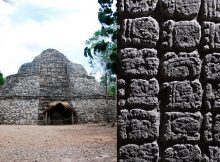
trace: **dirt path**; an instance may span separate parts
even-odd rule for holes
[[[82,125],[51,126],[36,126],[32,125],[28,126],[20,126],[0,125],[0,162],[116,162],[116,129],[109,126],[104,126],[100,124],[84,124]]]

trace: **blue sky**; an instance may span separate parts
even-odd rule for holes
[[[96,30],[100,28],[100,25],[97,18],[97,14],[99,7],[97,0],[13,0],[13,5],[8,4],[0,0],[0,52],[1,56],[0,61],[0,70],[5,76],[18,73],[16,72],[23,63],[30,62],[45,49],[49,48],[53,48],[64,54],[73,62],[82,64],[89,73],[91,70],[89,65],[83,54],[83,50],[85,46],[85,40],[91,37]]]

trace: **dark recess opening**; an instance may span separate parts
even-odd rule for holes
[[[52,104],[52,107],[50,104],[49,108],[44,111],[44,116],[45,124],[57,125],[72,124],[74,123],[74,115],[75,117],[74,109],[67,104],[65,103],[59,102],[61,103]]]

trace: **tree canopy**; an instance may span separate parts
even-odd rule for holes
[[[117,21],[116,23],[117,17],[116,13],[114,10],[114,6],[115,4],[113,0],[98,0],[99,5],[100,3],[100,8],[98,12],[98,19],[101,24],[101,28],[94,33],[93,36],[86,41],[86,46],[84,50],[84,56],[89,58],[89,62],[92,67],[96,70],[101,70],[106,74],[101,77],[101,84],[105,85],[107,83],[109,87],[109,95],[115,95],[115,84],[117,68],[118,59],[117,50]]]
[[[0,73],[0,88],[5,82],[5,80],[2,73]]]

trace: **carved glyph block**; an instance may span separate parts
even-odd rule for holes
[[[208,22],[203,22],[202,27],[202,42],[204,50],[211,50],[220,51],[220,23]]]
[[[209,54],[205,57],[203,63],[204,61],[204,72],[203,70],[204,79],[207,81],[219,81],[220,79],[220,53],[212,53],[214,54]]]
[[[159,149],[157,143],[146,143],[148,144],[139,145],[141,146],[134,144],[130,144],[123,146],[120,147],[119,152],[119,162],[154,162],[158,162],[159,158]]]
[[[143,17],[141,18],[131,19],[127,19],[123,20],[122,24],[122,28],[121,41],[122,45],[126,47],[133,47],[150,48],[154,48],[156,45],[159,38],[159,25],[157,21],[151,17]]]
[[[209,162],[219,162],[220,160],[220,148],[217,146],[209,146],[209,151],[208,149],[209,153],[208,151]]]
[[[161,2],[160,6],[161,8],[161,12],[166,16],[170,18],[174,18],[176,17],[180,19],[185,19],[183,18],[191,19],[197,16],[198,15],[201,3],[201,0],[167,0],[163,0],[159,1]]]
[[[134,141],[141,140],[148,140],[153,141],[157,139],[159,135],[159,123],[160,119],[159,113],[152,111],[147,111],[139,109],[133,109],[129,111],[125,109],[126,110],[121,110],[121,115],[119,112],[118,123],[118,130],[119,138],[122,140]]]
[[[212,113],[207,113],[204,118],[204,137],[206,142],[211,142],[213,141],[217,143],[220,143],[220,114],[214,115],[210,114]]]
[[[145,109],[151,109],[157,107],[159,103],[158,102],[158,96],[157,98],[159,91],[159,85],[157,80],[153,78],[153,79],[148,80],[138,79],[132,79],[129,87],[128,96],[127,102],[130,107],[139,107]]]
[[[181,142],[198,141],[200,140],[200,129],[202,121],[202,116],[200,112],[193,113],[183,112],[185,113],[179,112],[166,112],[164,115],[164,132],[163,139],[166,141],[177,141]]]
[[[202,11],[203,15],[202,16],[204,20],[211,20],[220,21],[220,1],[218,0],[204,0],[203,2],[202,9],[203,13]]]
[[[200,162],[202,158],[201,156],[201,152],[199,147],[197,146],[199,145],[183,144],[177,144],[173,146],[168,148],[164,151],[163,161],[166,162]]]
[[[173,20],[169,20],[163,24],[162,31],[162,36],[161,34],[162,41],[162,45],[161,47],[165,50],[170,50],[174,49],[179,51],[194,50],[195,50],[200,42],[201,34],[201,28],[198,22],[194,20],[190,21],[184,21],[174,22]]]
[[[138,50],[134,48],[126,48],[121,50],[121,64],[123,73],[125,77],[131,78],[151,78],[156,76],[157,74],[159,64],[159,60],[157,57],[157,51],[154,49],[149,49],[145,48],[140,50]]]
[[[162,65],[162,71],[163,77],[164,79],[169,81],[178,80],[186,80],[184,79],[193,80],[199,78],[201,70],[201,61],[199,58],[198,52],[196,51],[190,53],[182,52],[178,53],[180,54],[173,53],[175,52],[170,52],[166,53],[163,60],[164,60],[163,64]]]
[[[204,98],[205,104],[206,109],[214,111],[220,111],[220,85],[219,83],[217,84],[207,84],[205,88],[204,94]]]
[[[158,0],[118,0],[119,6],[119,13],[131,14],[134,15],[148,15],[154,11],[156,7]]]
[[[193,81],[178,81],[168,82],[164,83],[161,91],[161,95],[163,98],[164,111],[165,110],[173,110],[196,111],[200,110],[200,108],[202,104],[202,87],[198,79]]]

